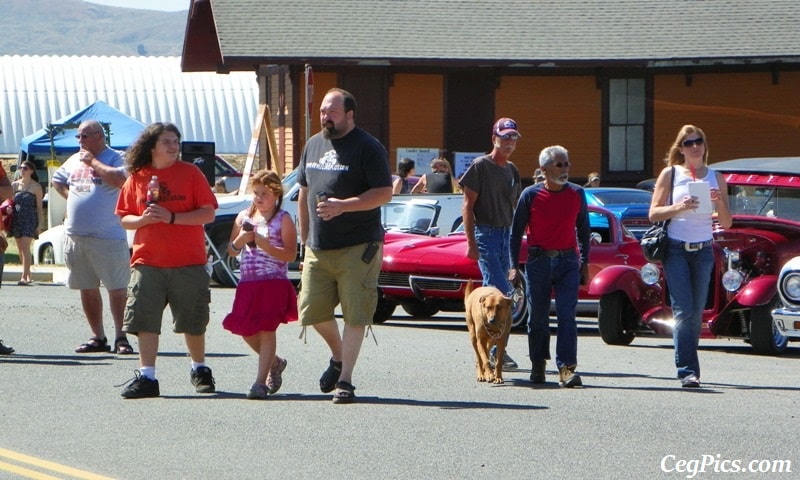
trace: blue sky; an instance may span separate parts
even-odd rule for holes
[[[120,7],[140,9],[166,11],[177,11],[188,10],[191,0],[85,0],[92,3]]]

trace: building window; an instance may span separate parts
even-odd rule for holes
[[[635,78],[629,79],[620,78],[609,80],[609,99],[608,148],[609,160],[608,167],[610,172],[640,172],[645,170],[645,132],[646,110],[646,83],[644,78]]]

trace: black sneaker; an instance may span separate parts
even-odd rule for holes
[[[341,373],[342,365],[342,361],[336,362],[331,358],[328,367],[321,377],[319,382],[320,386],[320,390],[324,393],[329,393],[335,389]]]
[[[3,342],[4,341],[0,340],[0,355],[9,355],[15,352],[14,348],[7,346],[3,345]]]
[[[532,363],[532,369],[530,377],[530,381],[535,384],[544,384],[546,381],[546,360],[538,360],[533,362]]]
[[[191,382],[196,388],[197,393],[215,393],[215,382],[210,368],[203,366],[204,367],[199,367],[191,372]]]
[[[122,397],[127,398],[146,398],[159,397],[160,395],[158,380],[152,379],[141,375],[138,369],[135,373],[135,377],[130,381],[125,389],[121,394]]]

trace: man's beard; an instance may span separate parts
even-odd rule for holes
[[[327,139],[338,138],[339,132],[336,127],[332,122],[327,125],[323,125],[322,132],[323,136]]]
[[[563,174],[556,177],[551,177],[550,180],[553,183],[557,185],[564,185],[569,182],[569,178],[568,174]]]

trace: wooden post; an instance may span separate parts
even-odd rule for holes
[[[258,110],[251,139],[240,185],[237,194],[241,196],[245,195],[246,191],[252,172],[257,153],[262,157],[266,157],[266,152],[259,150],[259,142],[262,132],[266,135],[269,148],[270,161],[266,162],[266,168],[276,171],[275,166],[279,161],[278,151],[271,122],[271,117],[269,105],[265,104],[260,104]]]

